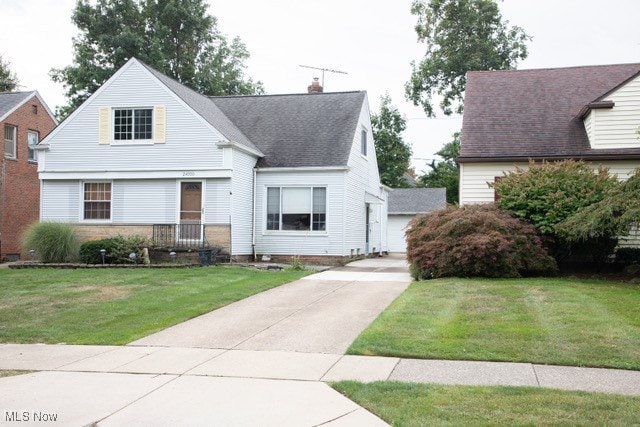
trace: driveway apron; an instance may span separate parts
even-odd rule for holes
[[[411,280],[405,259],[396,256],[361,260],[340,268],[311,275],[297,281],[269,290],[169,328],[131,343],[138,346],[193,347],[204,348],[287,351],[338,354],[344,353],[353,340],[401,293],[406,289]]]

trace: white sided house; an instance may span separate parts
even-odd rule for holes
[[[467,77],[460,156],[456,159],[460,167],[460,204],[491,202],[495,200],[495,192],[489,185],[515,167],[526,168],[530,161],[550,161],[568,159],[583,160],[593,165],[606,167],[621,180],[626,180],[640,165],[640,136],[637,132],[640,126],[640,64],[609,65],[546,69],[468,72]],[[640,235],[633,234],[620,240],[620,245],[637,245],[640,241]]]
[[[314,93],[262,96],[206,97],[195,92],[135,59],[131,59],[51,134],[41,145],[38,164],[41,183],[41,220],[59,221],[73,224],[86,240],[121,234],[138,234],[153,239],[156,245],[168,249],[218,246],[235,258],[259,258],[268,254],[273,259],[295,256],[339,260],[386,251],[386,214],[387,192],[380,184],[366,92]]]

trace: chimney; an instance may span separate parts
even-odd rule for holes
[[[322,93],[324,88],[320,85],[318,77],[314,77],[312,82],[310,86],[308,86],[308,92],[309,94],[314,93]]]

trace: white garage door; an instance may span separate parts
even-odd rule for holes
[[[406,226],[413,217],[414,216],[400,215],[389,215],[388,220],[388,227],[387,231],[389,251],[392,252],[406,252],[406,245],[405,236]]]

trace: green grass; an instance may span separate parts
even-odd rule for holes
[[[358,337],[348,350],[349,354],[396,356],[414,358],[530,362],[547,364],[640,369],[640,286],[615,282],[564,278],[535,278],[506,280],[468,279],[442,279],[414,283],[380,315],[376,321]]]
[[[387,382],[380,382],[365,384],[354,382],[340,382],[331,384],[337,390],[394,426],[421,426],[506,425],[513,426],[536,425],[604,425],[627,426],[640,425],[640,398],[606,394],[533,388],[507,387],[451,386]]]
[[[0,342],[25,343],[124,344],[233,302],[304,276],[309,272],[289,271],[260,271],[246,268],[217,266],[204,268],[180,269],[92,269],[67,270],[49,269],[0,269]]]

